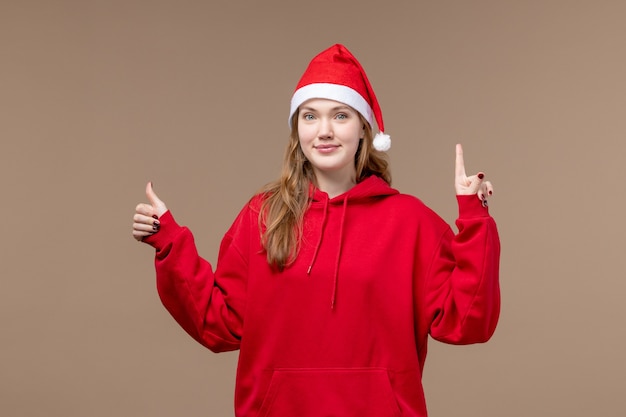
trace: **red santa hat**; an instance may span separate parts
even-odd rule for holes
[[[380,151],[387,151],[391,145],[391,141],[389,135],[384,134],[384,124],[380,107],[370,83],[364,70],[358,61],[346,47],[340,44],[335,44],[313,58],[301,78],[292,97],[289,118],[289,124],[292,128],[292,117],[300,105],[309,99],[318,98],[334,100],[350,106],[360,113],[373,128],[373,119],[375,119],[379,130],[374,139],[374,148]]]

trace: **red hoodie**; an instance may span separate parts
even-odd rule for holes
[[[373,175],[334,199],[317,189],[304,219],[303,239],[297,260],[281,273],[269,267],[261,245],[258,220],[261,197],[257,195],[243,208],[222,241],[216,269],[198,255],[191,231],[177,224],[169,211],[161,217],[161,231],[144,240],[156,248],[157,287],[163,304],[182,327],[196,340],[214,352],[240,349],[235,396],[235,414],[239,417],[323,417],[328,416],[353,417],[427,416],[421,380],[429,333],[436,340],[457,345],[487,341],[495,330],[500,308],[498,273],[500,246],[495,222],[475,196],[458,196],[459,214],[457,236],[443,220],[415,197],[401,194]]]

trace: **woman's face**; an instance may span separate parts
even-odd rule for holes
[[[351,107],[336,101],[325,99],[311,99],[301,105],[298,114],[298,134],[301,148],[306,158],[311,164],[316,175],[330,176],[344,181],[347,177],[354,179],[356,174],[355,163],[355,157],[360,141],[364,134],[364,127],[357,111]]]

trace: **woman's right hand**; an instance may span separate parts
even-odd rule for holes
[[[141,241],[147,236],[149,236],[159,231],[160,225],[159,218],[168,210],[164,202],[160,200],[153,190],[151,181],[146,185],[146,195],[150,204],[141,203],[136,206],[135,213],[133,217],[133,236],[136,240]]]

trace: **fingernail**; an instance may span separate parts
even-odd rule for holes
[[[484,174],[483,173],[479,173],[478,176],[479,179],[483,179],[484,178]]]
[[[487,193],[490,195],[494,194],[493,193],[491,190]]]
[[[487,207],[488,205],[488,201],[485,199],[482,200],[482,205],[483,207]]]
[[[157,219],[158,219],[158,217],[156,214],[152,216],[152,218]]]
[[[160,227],[160,225],[159,224],[155,224],[155,226],[154,224],[152,228],[155,232],[159,231]]]
[[[160,223],[156,220],[153,222],[153,226],[159,226]]]

